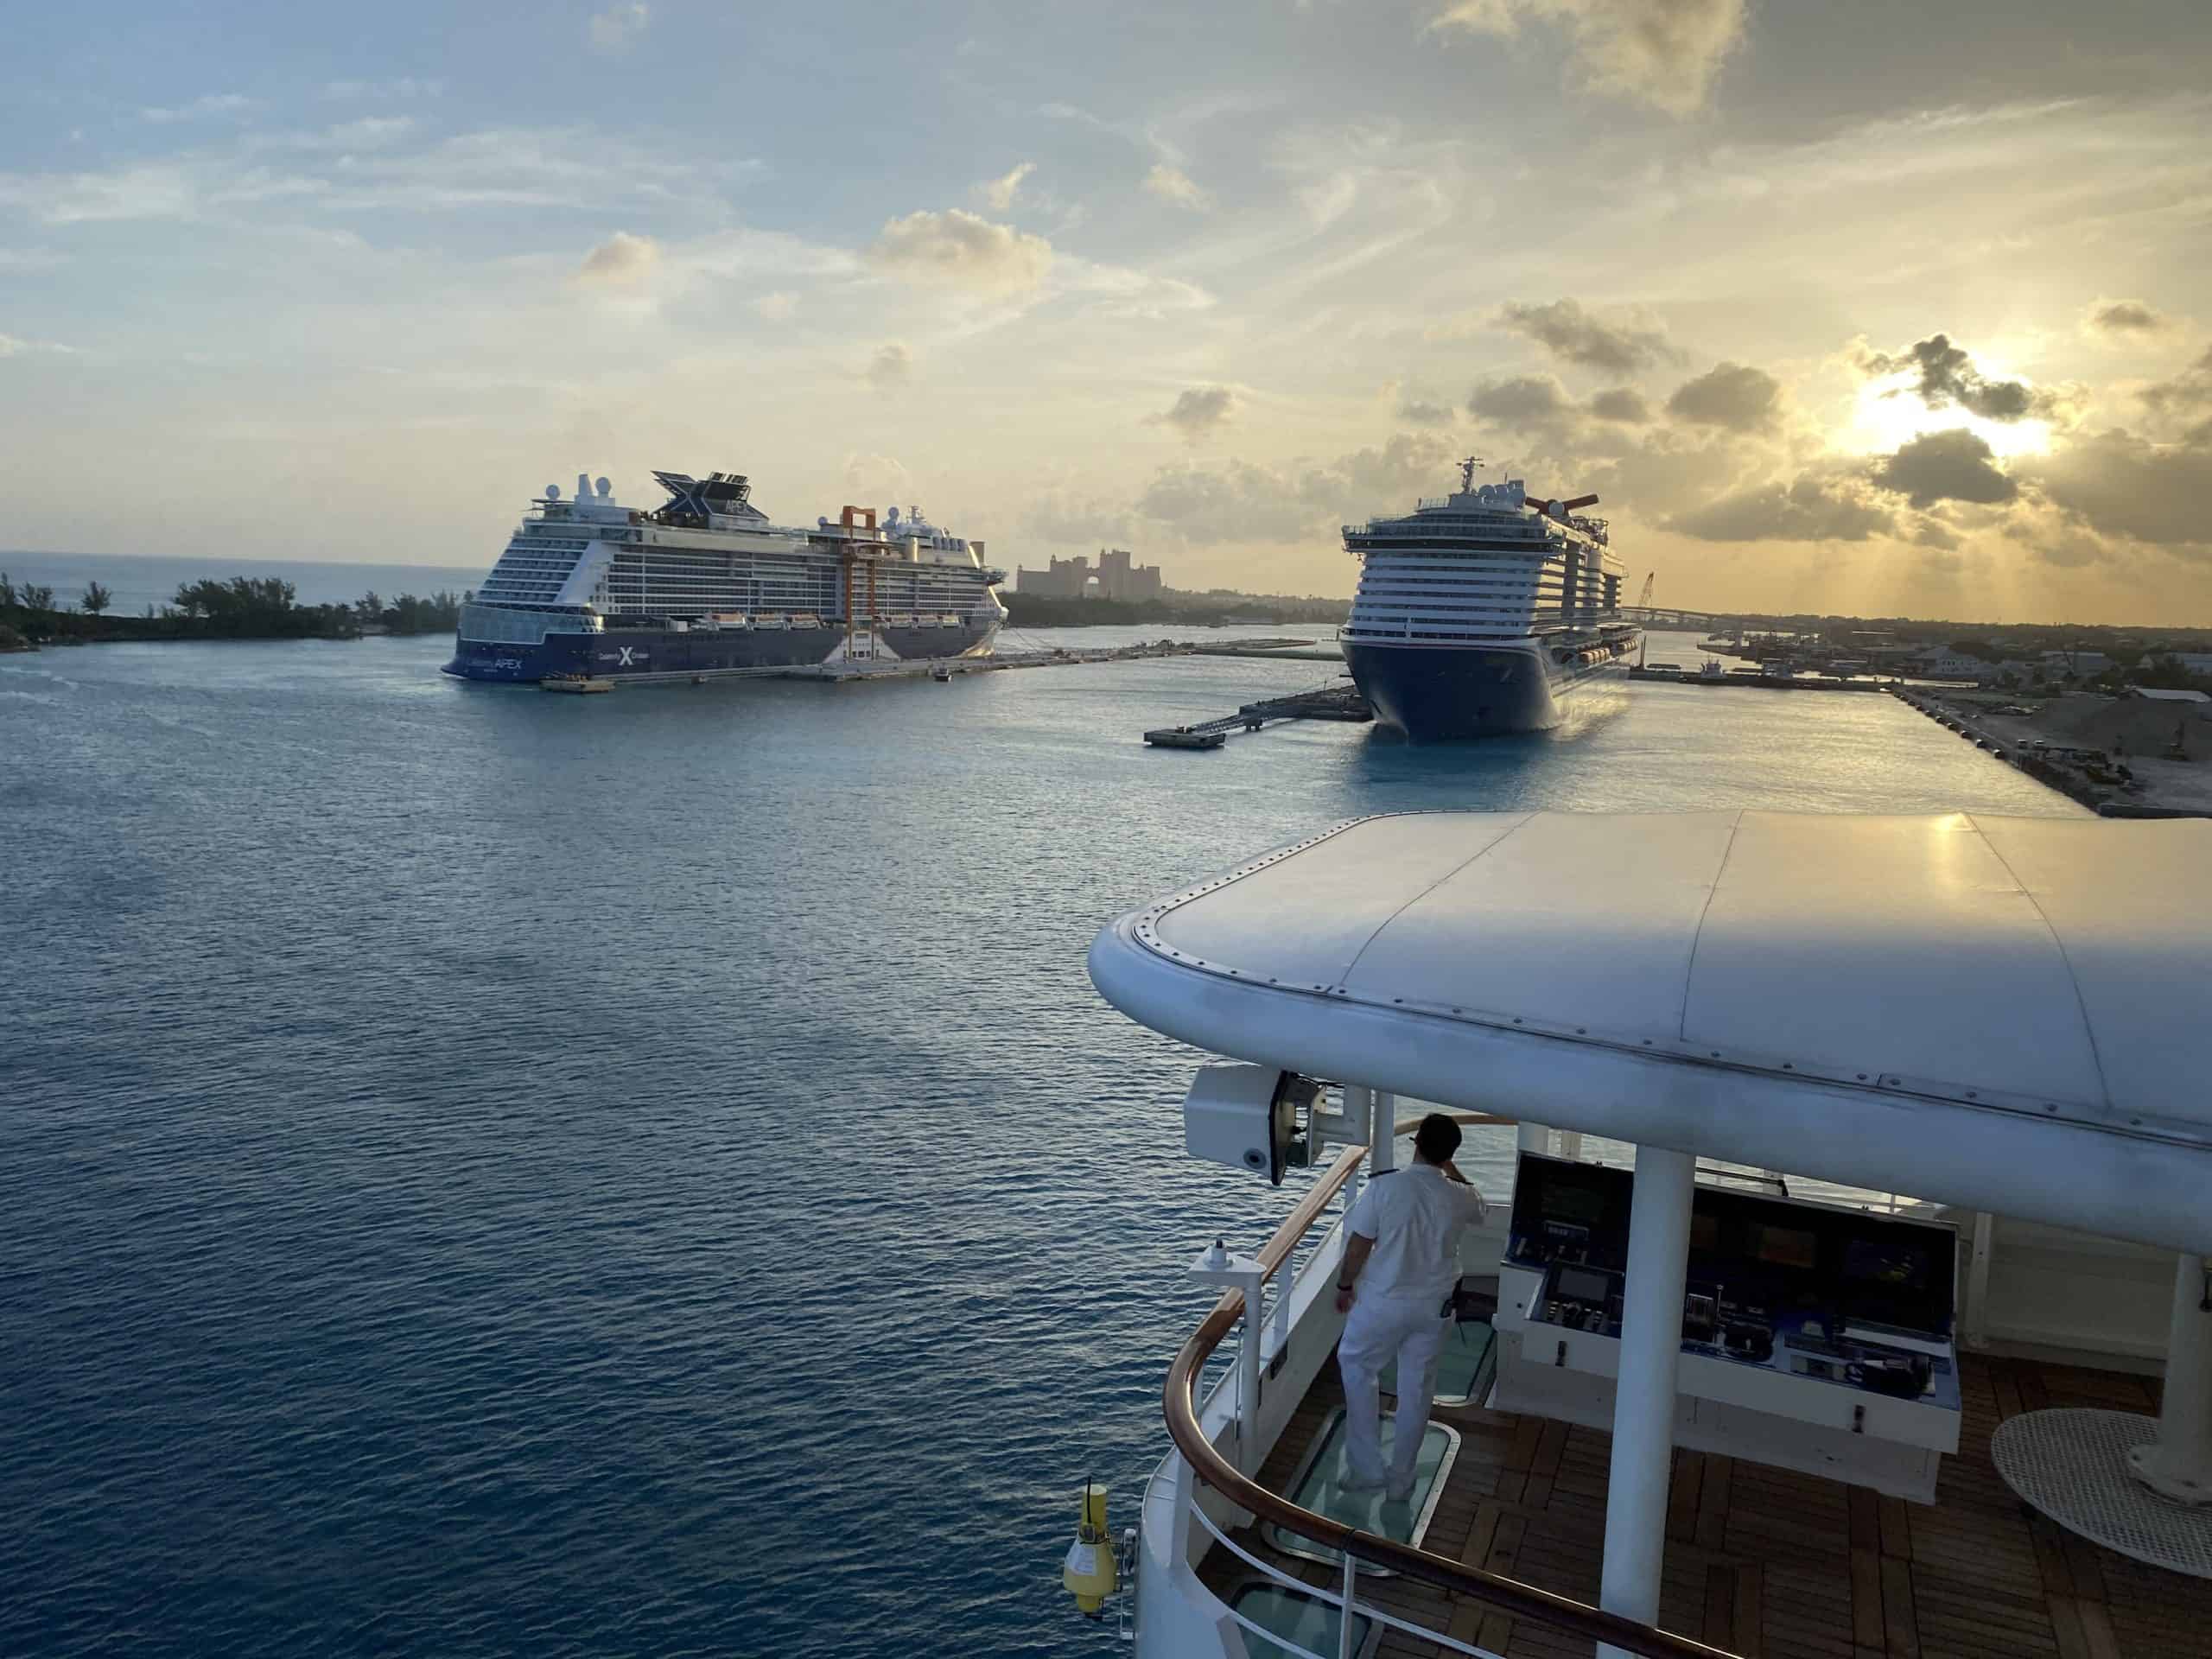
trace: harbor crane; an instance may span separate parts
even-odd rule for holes
[[[1656,578],[1656,569],[1648,573],[1640,591],[1637,607],[1646,617],[1645,627],[1649,626],[1648,620]],[[1648,632],[1640,632],[1639,637],[1639,653],[1637,665],[1639,669],[1644,667],[1648,651]]]

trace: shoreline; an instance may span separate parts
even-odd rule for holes
[[[2152,728],[2178,724],[2186,737],[2196,738],[2198,755],[2212,756],[2212,721],[2193,721],[2186,712],[2168,716],[2156,705],[2080,694],[2049,700],[2026,715],[1997,714],[1996,709],[2025,707],[2015,697],[1981,692],[1978,702],[1956,691],[1940,694],[1903,688],[1896,694],[1910,708],[1956,727],[1961,738],[1985,744],[1995,757],[2101,817],[2120,819],[2212,817],[2212,771],[2200,759],[2177,759],[2145,751]]]

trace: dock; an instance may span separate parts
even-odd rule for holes
[[[1373,720],[1372,709],[1364,696],[1352,685],[1331,683],[1308,690],[1243,704],[1235,714],[1198,724],[1149,729],[1142,734],[1146,744],[1162,748],[1206,750],[1223,748],[1229,736],[1241,732],[1257,732],[1268,725],[1296,719],[1364,722]]]
[[[1632,666],[1626,671],[1628,678],[1710,687],[1720,686],[1804,692],[1878,692],[1889,690],[1896,682],[1872,677],[1834,677],[1810,675],[1783,676],[1736,671],[1715,676],[1664,668],[1640,668]]]

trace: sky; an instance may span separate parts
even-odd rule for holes
[[[845,505],[917,504],[1009,568],[1114,544],[1135,549],[1174,586],[1348,595],[1357,576],[1339,527],[1447,491],[1465,455],[1543,494],[1599,493],[1634,592],[1699,608],[2212,626],[2212,8],[2200,0],[1285,0],[716,4],[108,4],[12,11],[0,74],[0,547],[488,567],[529,498],[585,470],[655,505],[650,469],[745,472],[772,518],[803,524]]]

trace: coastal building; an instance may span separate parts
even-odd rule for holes
[[[1031,596],[1133,601],[1160,598],[1164,589],[1162,573],[1157,565],[1135,565],[1134,554],[1128,550],[1102,549],[1095,568],[1086,555],[1066,559],[1053,556],[1045,570],[1017,569],[1017,590]]]
[[[2177,711],[2194,714],[2201,717],[2212,717],[2212,696],[2200,690],[2186,689],[2162,689],[2130,685],[2128,694],[2131,697],[2148,702],[2175,706]]]
[[[1973,681],[1978,683],[1997,680],[2005,671],[2004,665],[1965,654],[1947,650],[1928,652],[1911,661],[1911,672],[1923,677],[1937,679]]]
[[[2112,666],[2112,661],[2105,653],[2093,651],[2046,651],[2041,654],[2041,664],[2045,675],[2088,677],[2101,673]]]

